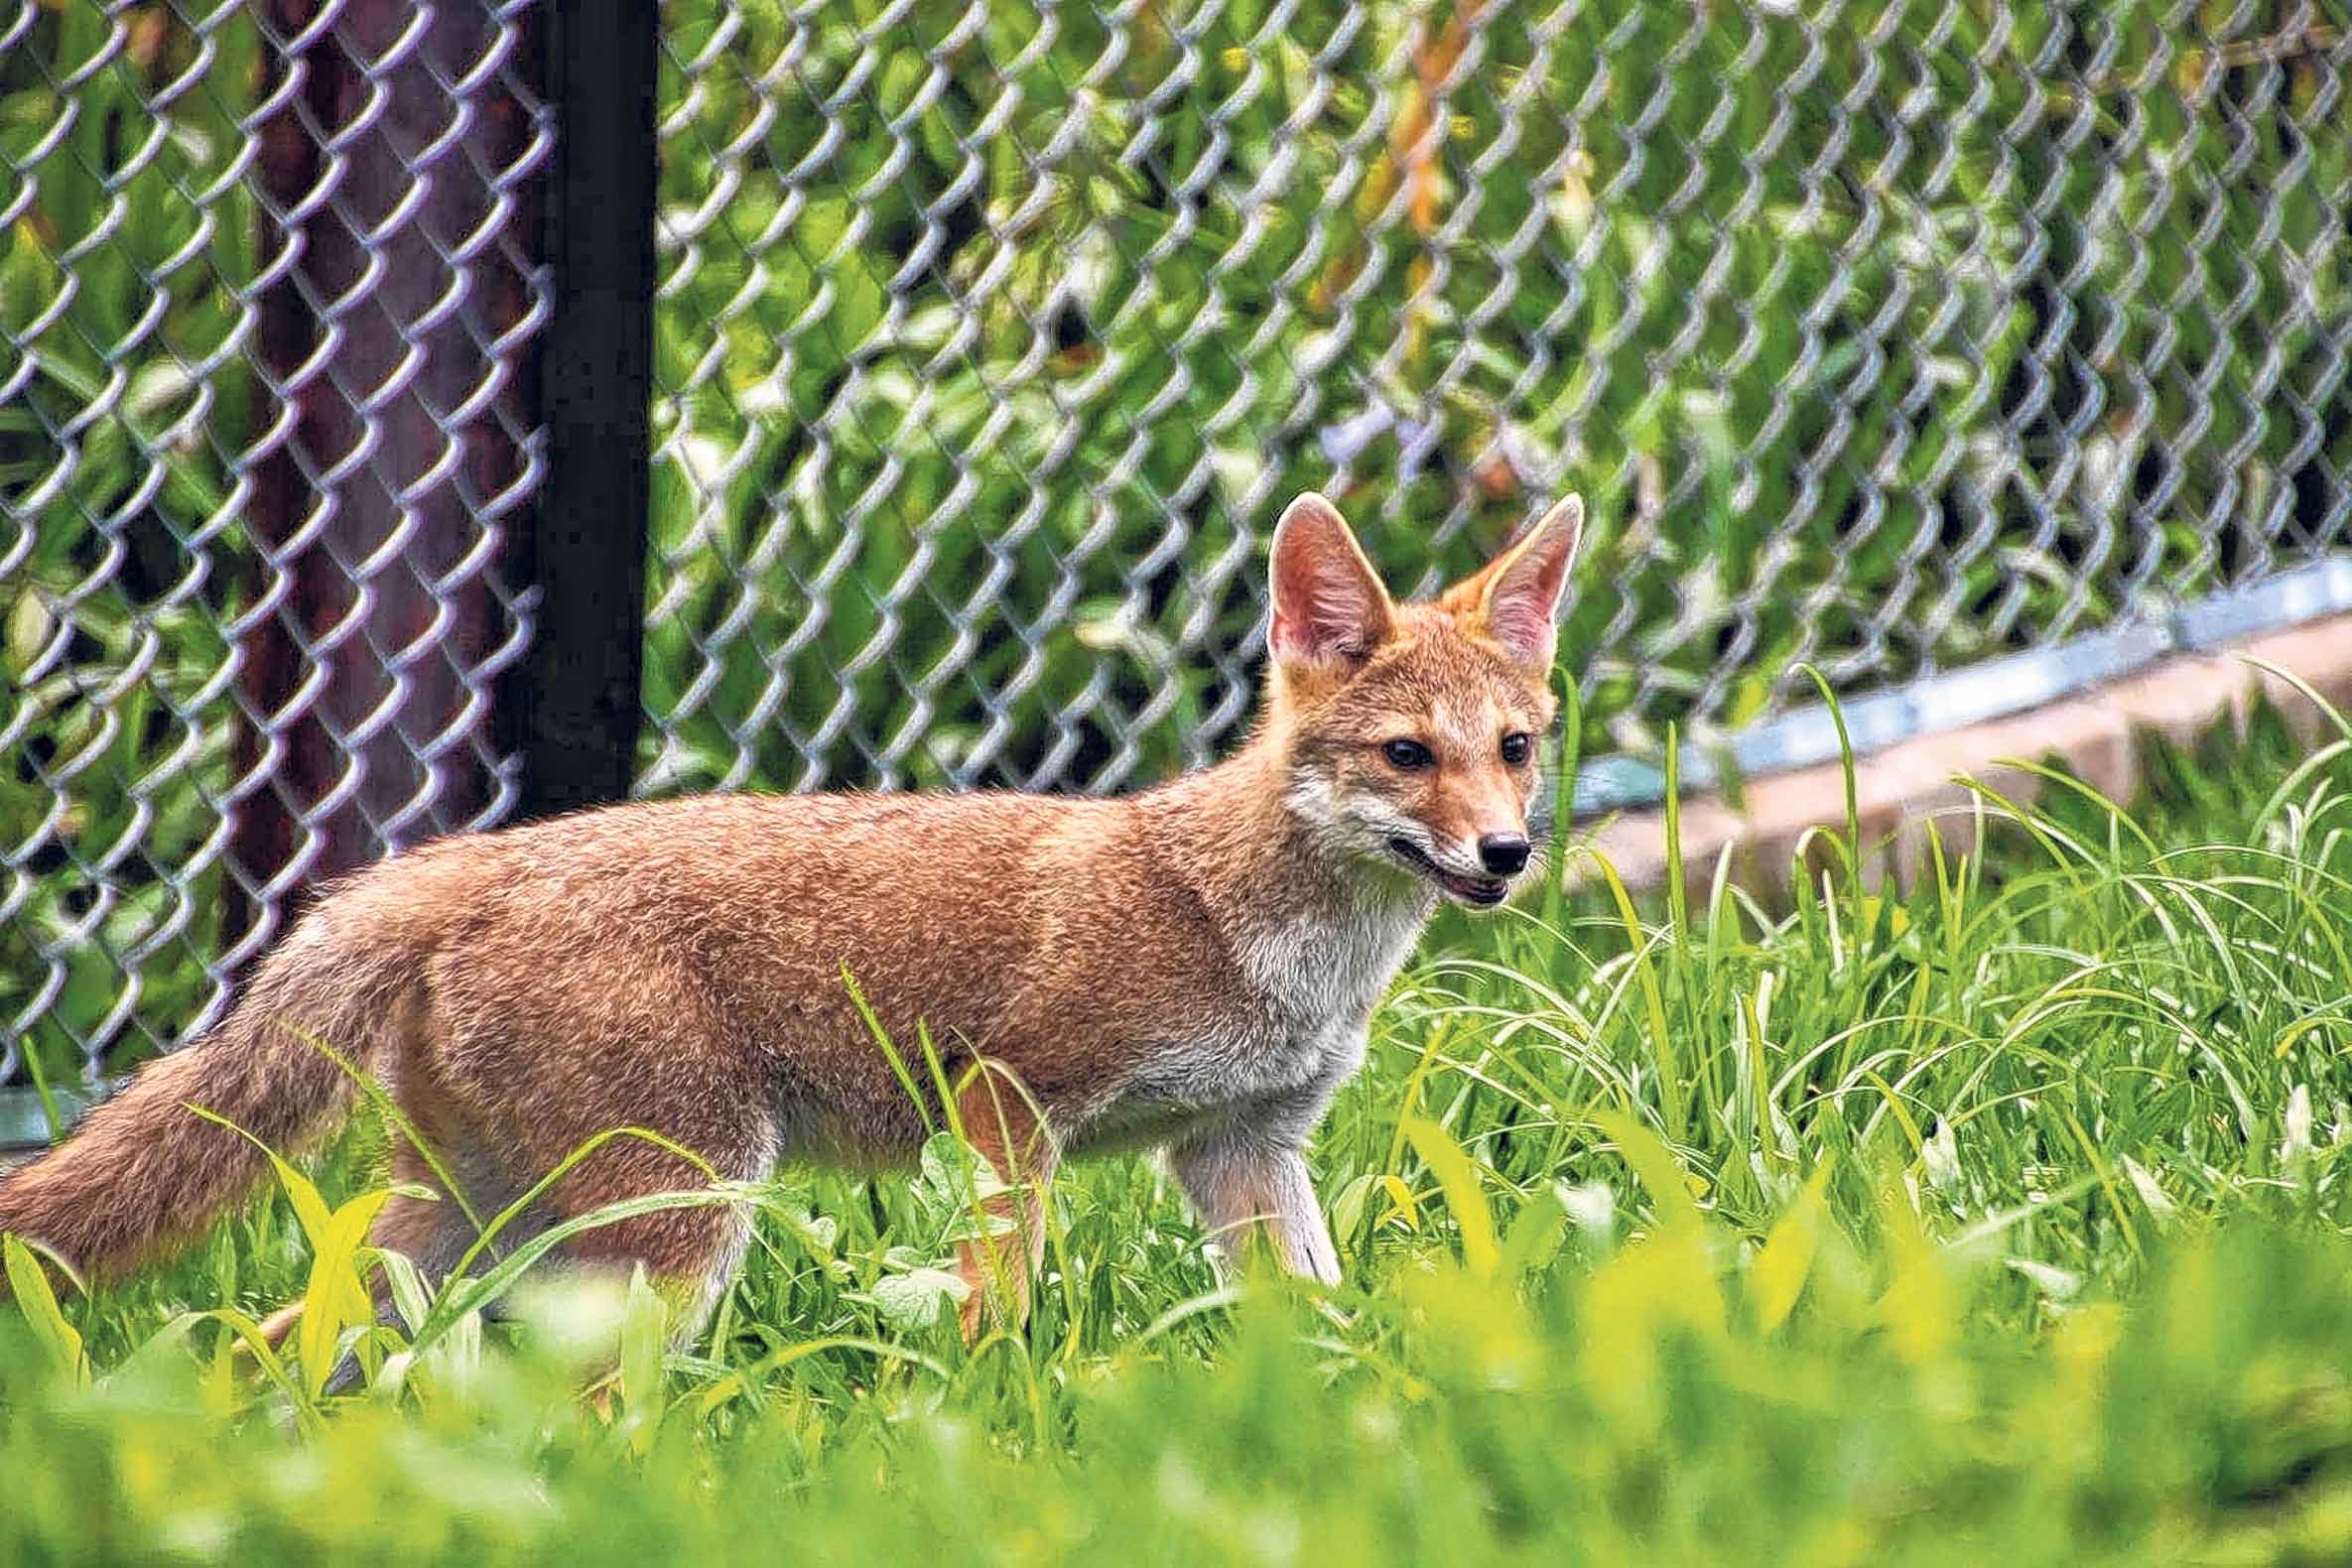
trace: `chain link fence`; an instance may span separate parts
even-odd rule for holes
[[[2344,3],[1503,0],[1165,0],[953,7],[862,0],[663,0],[639,789],[1135,785],[1215,755],[1247,719],[1264,528],[1298,487],[1337,495],[1394,584],[1424,588],[1471,565],[1559,489],[1582,490],[1595,520],[1563,655],[1582,673],[1591,754],[1754,725],[1804,695],[1809,661],[1846,694],[2050,641],[2328,554],[2352,515],[2352,234]],[[563,133],[542,94],[531,4],[0,2],[0,643],[10,682],[0,792],[0,1070],[62,1081],[182,1036],[319,872],[508,811],[516,774],[495,700],[531,633],[530,598],[501,576],[548,466],[532,389],[551,294],[534,185]]]
[[[2226,5],[1598,0],[796,6],[674,0],[667,12],[649,783],[1122,785],[1206,757],[1244,721],[1260,532],[1295,488],[1339,493],[1392,580],[1425,588],[1474,561],[1552,492],[1580,488],[1598,517],[1568,643],[1585,673],[1592,750],[1655,747],[1665,725],[1736,727],[1778,711],[1813,660],[1846,692],[2099,625],[2159,596],[2245,581],[2336,541],[2347,517],[2345,36],[2340,8],[2268,0]]]
[[[554,131],[527,83],[526,5],[0,2],[0,655],[8,691],[0,725],[0,1078],[70,1084],[177,1039],[224,1002],[228,977],[275,936],[293,894],[318,877],[430,835],[495,821],[512,791],[486,717],[489,689],[524,629],[496,570],[503,521],[533,491],[537,439],[516,393],[541,312],[526,204]]]

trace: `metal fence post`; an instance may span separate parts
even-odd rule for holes
[[[577,0],[553,8],[546,19],[547,86],[561,126],[545,211],[544,253],[552,270],[552,315],[540,361],[540,392],[551,465],[516,575],[536,591],[530,646],[505,696],[511,736],[521,764],[519,812],[528,818],[626,797],[633,777],[638,730],[648,517],[657,161],[655,106],[660,11],[643,0]]]

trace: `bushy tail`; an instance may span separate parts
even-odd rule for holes
[[[44,1242],[86,1274],[114,1275],[198,1233],[218,1214],[251,1192],[268,1174],[267,1158],[250,1140],[186,1109],[200,1106],[284,1154],[313,1142],[346,1115],[359,1086],[322,1043],[357,1067],[372,1060],[416,982],[413,957],[391,943],[369,955],[314,917],[264,962],[232,1013],[197,1043],[147,1065],[59,1148],[0,1180],[0,1231]]]

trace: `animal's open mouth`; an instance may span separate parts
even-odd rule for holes
[[[1417,846],[1404,839],[1391,837],[1386,846],[1398,858],[1435,882],[1451,895],[1478,907],[1491,907],[1500,903],[1508,893],[1508,881],[1503,878],[1464,876],[1444,869]]]

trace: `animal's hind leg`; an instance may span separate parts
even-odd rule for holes
[[[673,1193],[697,1194],[718,1180],[755,1181],[769,1174],[776,1155],[771,1113],[755,1093],[696,1096],[700,1125],[667,1131],[658,1117],[617,1107],[604,1126],[549,1114],[507,1126],[513,1192],[497,1201],[511,1202],[610,1128],[647,1127],[660,1131],[697,1156],[689,1160],[666,1146],[623,1130],[584,1154],[532,1204],[515,1232],[499,1234],[499,1247],[626,1201]],[[639,1263],[677,1309],[672,1324],[679,1341],[692,1338],[723,1294],[750,1237],[750,1219],[739,1205],[714,1200],[591,1225],[561,1242],[533,1271],[600,1274],[624,1280]]]
[[[437,1290],[504,1210],[527,1190],[509,1154],[453,1096],[439,1074],[425,1061],[410,1061],[393,1075],[392,1086],[409,1125],[392,1129],[391,1173],[397,1185],[431,1197],[396,1191],[378,1216],[369,1238],[374,1244],[402,1252],[416,1267],[429,1290]],[[496,1232],[476,1265],[476,1271],[533,1233],[535,1216],[520,1216]]]
[[[543,992],[491,967],[451,965],[437,975],[436,1003],[451,1030],[435,1062],[449,1101],[481,1128],[507,1168],[525,1183],[564,1170],[534,1208],[550,1226],[582,1218],[620,1201],[706,1189],[712,1179],[756,1181],[774,1165],[779,1137],[773,1082],[761,1056],[735,1037],[727,1019],[711,1011],[711,990],[696,973],[667,963],[657,943],[631,941],[632,963],[599,978],[591,995],[555,987]],[[718,1301],[749,1237],[748,1218],[723,1201],[635,1215],[570,1236],[549,1259],[559,1266],[620,1275],[639,1263],[685,1307],[676,1321],[684,1338]]]
[[[749,1215],[736,1205],[713,1204],[636,1215],[585,1231],[564,1242],[558,1252],[565,1267],[624,1278],[639,1264],[673,1305],[673,1340],[683,1343],[700,1331],[724,1293],[745,1250],[752,1230]],[[691,1191],[709,1184],[705,1175],[653,1144],[616,1139],[560,1183],[558,1211],[566,1220],[631,1199],[666,1192]],[[770,1162],[764,1148],[719,1166],[721,1178],[756,1179],[766,1174]]]
[[[402,1185],[436,1191],[432,1199],[397,1190],[387,1201],[370,1231],[371,1245],[400,1253],[414,1265],[427,1291],[437,1291],[463,1259],[478,1238],[473,1217],[467,1216],[468,1203],[485,1227],[497,1216],[495,1206],[485,1212],[480,1205],[504,1200],[488,1192],[478,1197],[468,1190],[464,1204],[432,1179],[430,1165],[408,1149],[393,1159],[395,1179]],[[387,1278],[380,1280],[377,1293],[379,1322],[397,1323]],[[493,1255],[496,1242],[513,1240],[503,1231],[485,1253]]]
[[[437,1195],[430,1198],[395,1190],[380,1211],[368,1235],[371,1246],[399,1252],[415,1264],[428,1291],[436,1290],[477,1240],[476,1218],[486,1225],[519,1193],[488,1142],[448,1092],[434,1066],[431,1013],[412,999],[404,1004],[386,1032],[392,1046],[379,1065],[383,1089],[400,1108],[404,1124],[392,1128],[391,1175],[397,1186]],[[305,1313],[306,1301],[299,1299],[271,1315],[261,1326],[261,1337],[275,1349],[291,1334]],[[401,1327],[387,1276],[380,1275],[374,1289],[378,1323]],[[332,1383],[346,1386],[356,1375],[356,1364],[346,1357],[337,1370]],[[433,1155],[429,1160],[411,1139],[420,1136]],[[520,1238],[503,1232],[499,1240],[509,1244]]]
[[[1022,1239],[1017,1249],[990,1231],[959,1247],[959,1272],[968,1290],[959,1311],[960,1328],[968,1345],[977,1341],[991,1306],[1014,1331],[1027,1321],[1035,1273],[1044,1261],[1047,1190],[1059,1155],[1054,1141],[1026,1088],[998,1064],[983,1061],[958,1094],[959,1113],[966,1141],[988,1160],[1004,1190],[982,1198],[979,1206],[987,1226],[1009,1225]]]

